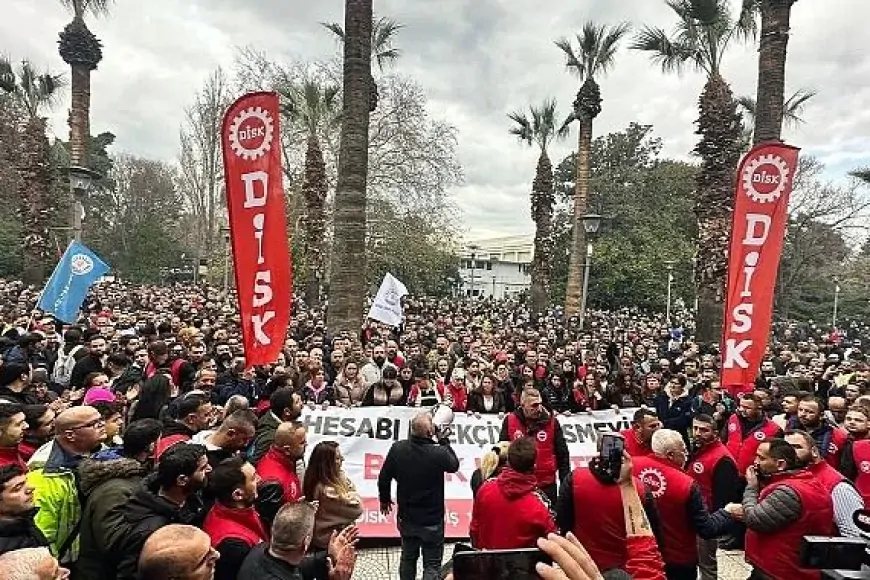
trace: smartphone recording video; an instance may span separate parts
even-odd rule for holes
[[[454,555],[453,564],[453,570],[454,580],[537,580],[541,577],[537,573],[535,567],[538,562],[552,564],[550,557],[540,549],[517,549],[515,550],[495,550],[459,552]]]
[[[599,459],[601,469],[614,481],[618,481],[621,469],[625,442],[623,436],[617,433],[604,433],[600,435],[600,444]]]

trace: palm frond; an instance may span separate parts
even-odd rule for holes
[[[870,184],[870,168],[862,168],[849,172],[849,175],[858,179],[862,181],[866,184]]]
[[[0,56],[0,91],[11,94],[15,92],[16,88],[16,78],[11,61],[4,56]]]
[[[109,12],[114,0],[60,0],[60,3],[70,11],[75,17],[83,18],[85,14],[91,14],[95,16],[106,16]]]
[[[565,54],[566,60],[566,69],[571,73],[576,75],[581,78],[585,78],[586,74],[584,66],[575,54],[571,43],[568,39],[563,37],[553,42]]]
[[[599,72],[604,73],[611,69],[615,61],[615,55],[618,49],[619,43],[630,31],[630,25],[625,22],[605,29],[598,48],[598,52],[595,64],[590,74],[592,76]]]
[[[663,29],[652,27],[644,27],[635,37],[629,49],[650,52],[650,58],[661,66],[663,72],[667,73],[671,72],[682,73],[687,62],[694,60],[694,52],[689,46],[678,40],[672,40]]]
[[[381,50],[389,48],[398,31],[404,28],[404,25],[393,19],[385,17],[378,17],[373,24],[373,36],[372,40],[373,50]]]
[[[735,34],[742,40],[753,40],[757,38],[758,32],[760,9],[760,0],[743,0],[740,13],[735,26]]]
[[[508,114],[508,118],[512,120],[515,124],[510,127],[509,132],[510,134],[515,136],[520,141],[530,145],[533,139],[531,123],[524,112],[516,111]]]
[[[345,37],[345,33],[343,27],[338,23],[332,23],[320,22],[321,26],[332,32],[342,43]]]
[[[784,104],[784,122],[792,127],[803,123],[804,121],[800,116],[803,111],[805,105],[813,98],[817,95],[816,91],[809,89],[799,89],[788,98]]]

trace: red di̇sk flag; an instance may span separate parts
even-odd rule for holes
[[[270,92],[256,92],[241,97],[227,111],[222,124],[222,141],[228,211],[235,275],[246,361],[249,366],[274,363],[282,349],[291,310],[292,282],[291,265],[287,239],[278,118],[278,96]]]
[[[734,393],[751,391],[765,352],[771,324],[774,292],[788,217],[788,204],[797,165],[799,149],[779,143],[757,145],[744,157],[738,170],[728,265],[728,281],[722,345],[722,385]]]

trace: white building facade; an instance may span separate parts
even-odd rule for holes
[[[462,296],[489,297],[500,299],[515,296],[521,292],[527,291],[530,285],[530,271],[534,246],[532,235],[483,239],[466,243],[463,247],[459,266],[460,280],[457,285],[457,293]]]

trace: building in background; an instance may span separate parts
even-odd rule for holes
[[[514,296],[529,289],[530,283],[530,271],[534,247],[532,234],[484,239],[468,242],[463,247],[460,260],[459,272],[461,279],[457,283],[457,293],[462,296],[491,297],[498,299]]]

